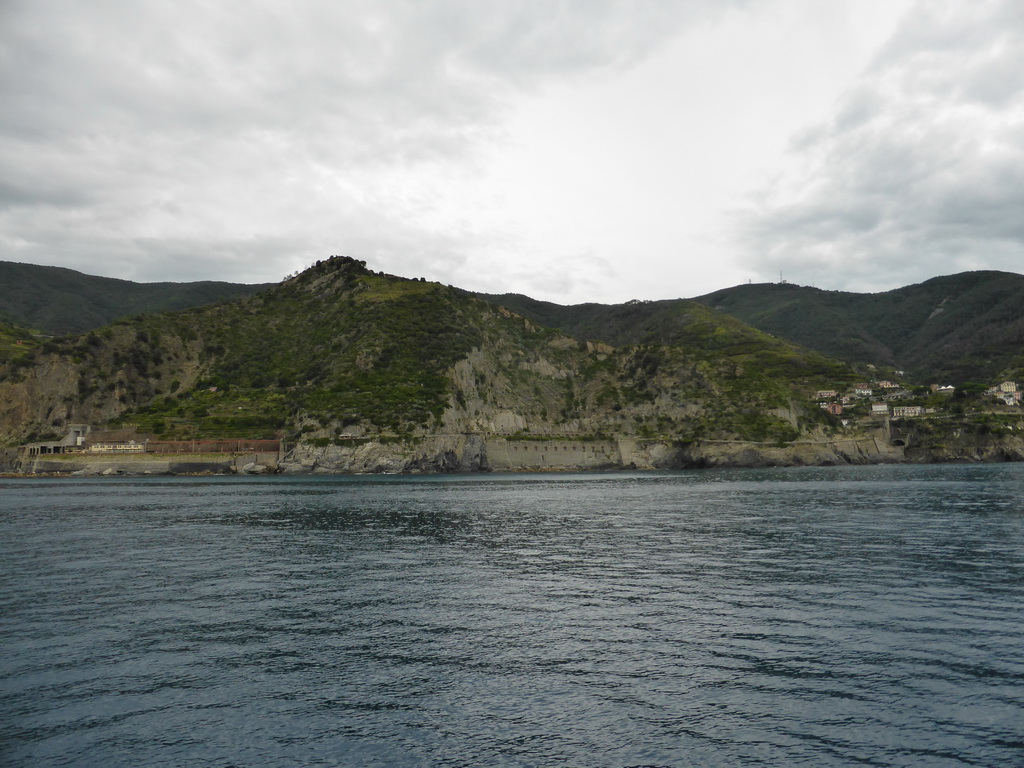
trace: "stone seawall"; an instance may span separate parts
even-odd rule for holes
[[[583,470],[612,468],[624,466],[621,449],[618,441],[538,440],[512,440],[492,437],[485,440],[486,461],[489,468],[496,471],[539,469]]]
[[[842,440],[798,441],[783,445],[742,441],[709,441],[690,443],[653,439],[625,438],[603,441],[557,440],[516,440],[492,437],[485,440],[487,466],[494,470],[555,470],[624,468],[647,469],[677,469],[699,467],[789,466],[810,465],[884,463],[904,461],[904,449],[874,437],[869,436]]]

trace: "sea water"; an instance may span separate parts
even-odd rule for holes
[[[1024,766],[1024,464],[974,466],[900,466],[644,473],[374,477],[34,479],[0,481],[0,764],[7,766],[275,766]]]

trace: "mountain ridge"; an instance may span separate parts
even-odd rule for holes
[[[0,261],[0,320],[5,320],[10,324],[32,328],[51,335],[60,335],[86,332],[134,314],[170,311],[247,296],[274,284],[252,285],[215,281],[140,283],[121,279],[91,275],[67,268]]]
[[[280,283],[242,298],[171,312],[135,315],[78,335],[27,340],[10,335],[16,350],[0,356],[0,445],[38,444],[41,450],[76,424],[157,441],[276,440],[289,447],[281,466],[321,471],[449,471],[493,468],[652,467],[833,463],[974,457],[1005,460],[1024,457],[1024,423],[1009,396],[975,384],[947,397],[901,380],[879,383],[925,421],[902,422],[884,403],[882,417],[863,395],[840,408],[837,393],[861,389],[885,372],[857,368],[751,326],[699,301],[677,300],[568,308],[523,297],[496,302],[447,285],[379,273],[348,257],[331,257]]]
[[[917,382],[936,381],[958,385],[973,379],[1016,373],[1024,364],[1024,276],[1013,273],[983,270],[936,277],[920,283],[874,294],[832,291],[788,283],[741,284],[690,299],[635,301],[615,305],[595,304],[563,305],[537,300],[521,294],[473,294],[508,307],[532,319],[584,339],[638,343],[644,338],[663,338],[672,333],[671,314],[692,311],[695,304],[713,308],[764,332],[864,369],[867,365],[905,371]]]
[[[942,276],[884,292],[860,293],[828,290],[788,283],[741,284],[697,297],[607,304],[593,303],[562,305],[519,294],[462,293],[501,304],[543,326],[556,328],[573,337],[620,346],[643,343],[686,345],[688,332],[722,321],[720,315],[704,316],[701,307],[714,308],[757,330],[844,361],[864,370],[867,365],[905,371],[915,382],[936,381],[958,385],[971,380],[1018,374],[1024,363],[1024,276],[1015,273],[981,270]],[[0,323],[54,335],[86,332],[131,315],[185,309],[253,295],[278,284],[240,284],[214,281],[142,283],[89,275],[65,268],[0,262]],[[698,342],[707,344],[706,334],[699,334]]]
[[[724,289],[694,299],[727,313],[765,331],[852,363],[883,365],[907,371],[918,380],[931,379],[959,385],[975,378],[990,378],[1024,366],[1024,276],[1007,272],[980,270],[930,278],[924,282],[884,292],[863,294],[824,290],[790,284],[746,284]]]

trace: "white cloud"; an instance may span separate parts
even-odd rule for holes
[[[890,36],[909,0],[717,2],[713,0],[582,0],[482,3],[475,0],[328,0],[132,3],[125,0],[7,0],[0,13],[0,257],[139,279],[271,281],[335,252],[366,259],[373,268],[490,291],[519,291],[554,300],[581,301],[694,295],[753,277],[777,276],[834,287],[886,287],[970,267],[1020,269],[1021,229],[1022,12],[1014,2],[919,3]],[[762,190],[739,224],[731,214],[742,194],[774,167],[788,140],[793,166]]]
[[[0,258],[56,264],[139,279],[221,277],[264,281],[332,252],[350,252],[391,269],[427,267],[444,274],[454,271],[481,242],[472,227],[440,232],[430,221],[448,182],[472,171],[479,148],[498,137],[511,98],[547,78],[578,76],[625,67],[641,58],[703,3],[535,2],[530,3],[322,1],[211,4],[194,0],[157,4],[96,0],[85,5],[67,0],[6,3],[0,25],[0,90],[5,106],[0,119]]]
[[[1024,231],[1019,214],[1024,208],[1024,9],[1017,2],[991,1],[971,3],[922,2],[917,4],[856,85],[839,103],[832,120],[804,133],[792,146],[795,167],[762,191],[743,223],[744,245],[750,250],[750,264],[769,280],[781,269],[792,281],[859,290],[880,290],[962,270],[984,268],[1017,271],[1024,262]]]

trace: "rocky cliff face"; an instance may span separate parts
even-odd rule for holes
[[[1024,436],[965,439],[952,445],[907,447],[894,445],[882,436],[863,435],[858,437],[796,441],[786,444],[731,440],[686,442],[632,437],[585,441],[569,438],[519,440],[509,437],[458,436],[424,440],[411,444],[389,444],[373,441],[349,447],[310,448],[302,445],[286,456],[280,470],[288,473],[459,472],[492,471],[579,471],[618,469],[663,470],[726,467],[824,466],[891,463],[982,462],[1024,461]]]
[[[578,471],[620,469],[669,469],[894,463],[906,460],[902,449],[871,437],[830,441],[805,441],[783,446],[741,441],[722,441],[684,444],[675,441],[631,438],[588,440],[565,438],[518,440],[513,438],[468,436],[429,439],[408,443],[357,442],[351,445],[316,448],[300,445],[286,455],[279,469],[286,473],[382,473],[506,471]]]
[[[918,463],[967,462],[995,462],[1024,461],[1024,433],[1008,434],[994,434],[990,431],[960,427],[939,435],[929,434],[917,440],[911,439],[906,449],[907,460]]]
[[[156,339],[130,325],[119,325],[98,332],[50,342],[37,352],[32,365],[8,364],[0,377],[0,445],[19,442],[34,434],[62,435],[67,424],[103,424],[127,411],[180,388],[192,389],[200,371],[198,342],[177,335]]]
[[[472,472],[489,470],[483,438],[472,435],[454,435],[413,441],[350,440],[343,444],[318,447],[307,444],[298,444],[286,453],[278,468],[285,474],[321,473],[336,474],[437,472]]]

